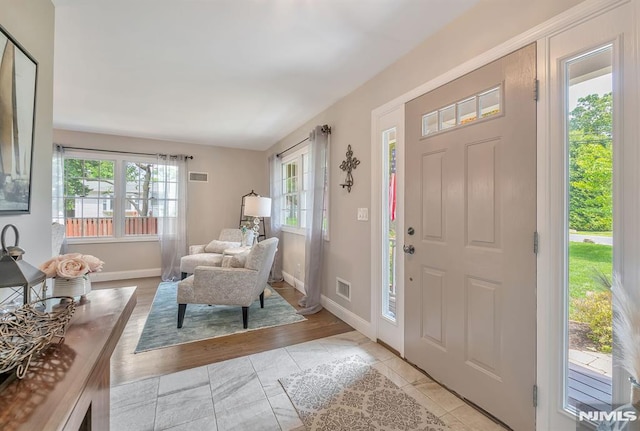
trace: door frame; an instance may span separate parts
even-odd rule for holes
[[[552,414],[555,410],[551,394],[554,390],[551,370],[556,365],[550,356],[550,349],[554,341],[547,336],[550,314],[554,309],[551,297],[547,288],[553,280],[554,262],[548,250],[557,245],[550,242],[551,220],[549,184],[550,145],[547,117],[549,99],[548,95],[546,46],[541,47],[547,37],[586,19],[627,2],[639,4],[640,0],[586,0],[570,9],[502,43],[378,107],[371,111],[371,148],[376,148],[378,141],[377,127],[382,117],[395,109],[403,107],[405,103],[411,100],[531,43],[538,42],[538,67],[539,93],[537,127],[537,226],[541,236],[537,267],[537,365],[538,407],[536,413],[537,430],[545,430]],[[380,252],[373,252],[376,248],[380,250],[381,235],[375,229],[375,223],[372,224],[371,280],[379,280]],[[371,333],[377,334],[378,283],[373,282],[371,293]],[[371,197],[372,214],[379,214],[381,202],[377,199],[381,192],[376,181],[372,181]],[[372,179],[378,179],[381,174],[381,156],[372,151]],[[640,258],[640,251],[637,247],[635,255],[627,257],[626,261]],[[636,196],[636,201],[631,206],[640,207],[640,196]],[[636,20],[640,20],[640,7],[636,7]],[[637,125],[635,125],[635,137],[640,136]],[[400,177],[398,181],[404,183],[404,179]],[[405,192],[398,188],[398,194]],[[632,234],[637,237],[636,231]],[[640,82],[635,86],[640,87]]]
[[[383,169],[383,160],[381,148],[381,138],[382,132],[396,126],[396,200],[397,240],[402,237],[404,230],[404,161],[405,141],[404,137],[405,111],[405,105],[401,104],[377,117],[372,123],[372,155],[371,182],[372,186],[371,201],[371,268],[372,272],[371,281],[371,318],[372,332],[378,340],[382,331],[379,322],[382,303],[382,286],[386,279],[383,274],[386,269],[382,267],[383,254],[388,252],[388,245],[383,240],[383,228],[384,224],[381,216],[383,209],[382,193],[388,193],[388,189],[385,185],[386,178],[381,173]],[[395,326],[395,334],[398,339],[396,344],[381,340],[398,352],[404,358],[404,260],[398,240],[396,248],[397,252],[396,264],[396,287],[397,291],[396,304],[396,321],[395,325],[390,322],[386,326]]]
[[[560,315],[559,304],[563,304],[564,292],[547,288],[547,286],[564,286],[566,241],[565,188],[556,185],[565,183],[565,142],[559,145],[559,136],[565,132],[553,127],[551,121],[553,97],[565,89],[551,79],[553,75],[552,69],[558,66],[555,59],[551,59],[550,38],[559,31],[541,38],[538,44],[538,74],[540,93],[538,108],[538,231],[540,235],[540,251],[538,259],[538,358],[544,366],[538,368],[538,383],[547,389],[539,409],[538,422],[550,430],[562,425],[575,427],[575,418],[560,407],[565,394],[558,390],[565,373],[564,368],[567,363],[567,353],[557,351],[563,344],[563,334],[557,330],[565,326],[564,316]],[[640,178],[636,168],[640,161],[640,152],[636,145],[639,129],[633,121],[623,121],[623,117],[636,118],[638,111],[638,98],[639,80],[627,79],[637,74],[639,58],[631,59],[632,67],[623,68],[618,63],[616,69],[620,70],[625,87],[623,92],[619,81],[613,81],[613,90],[618,96],[614,102],[614,110],[621,114],[614,117],[613,179],[614,183],[614,245],[613,268],[622,278],[625,285],[637,288],[640,275],[637,266],[640,250],[637,244],[640,233],[636,223],[630,222],[640,217],[640,197],[629,184],[637,184]],[[626,373],[614,365],[612,380],[614,405],[628,401],[629,387]],[[584,17],[581,23],[627,4],[632,8],[636,21],[640,15],[640,0],[627,0],[612,3]],[[613,44],[614,62],[620,62],[620,54],[615,54],[627,44],[635,45],[636,56],[639,39],[636,28],[631,41],[617,37],[610,40]],[[631,109],[623,111],[623,105]],[[585,45],[587,51],[591,46]]]

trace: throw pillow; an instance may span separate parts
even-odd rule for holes
[[[230,263],[230,267],[235,268],[244,268],[246,263],[247,256],[249,255],[249,250],[246,250],[248,251],[232,256],[231,255]]]
[[[234,242],[226,241],[214,240],[205,246],[205,252],[212,253],[223,253],[227,249],[240,247],[240,242]]]
[[[264,259],[264,255],[266,254],[266,248],[261,244],[263,243],[258,243],[253,247],[247,256],[245,264],[245,268],[257,271],[259,271],[262,263]]]
[[[227,255],[223,256],[222,267],[231,268],[245,268],[246,259],[249,253],[249,249],[245,252],[241,253],[237,255]]]

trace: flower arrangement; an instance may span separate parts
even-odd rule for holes
[[[71,279],[81,277],[85,277],[88,273],[99,272],[103,269],[104,262],[92,255],[85,255],[78,253],[67,254],[56,256],[39,266],[39,269],[45,273],[48,278],[60,278]]]
[[[242,245],[243,246],[248,245],[252,245],[246,243],[247,241],[246,242],[247,233],[251,230],[248,223],[243,223],[240,227],[242,238],[241,246]]]

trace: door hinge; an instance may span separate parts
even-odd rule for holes
[[[533,385],[533,406],[536,407],[537,407],[538,403],[538,389],[537,385]]]
[[[533,91],[534,101],[538,101],[539,99],[539,80],[536,79],[534,82],[534,89]]]
[[[533,243],[533,253],[537,255],[539,251],[539,234],[536,230],[536,232],[534,232]]]

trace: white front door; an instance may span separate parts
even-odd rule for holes
[[[534,97],[536,74],[536,50],[535,43],[506,56],[413,100],[406,105],[405,247],[407,252],[405,262],[405,350],[406,358],[452,390],[491,413],[516,431],[535,430],[535,411],[532,395],[535,382],[536,330],[536,259],[533,246],[536,227],[536,104]]]

